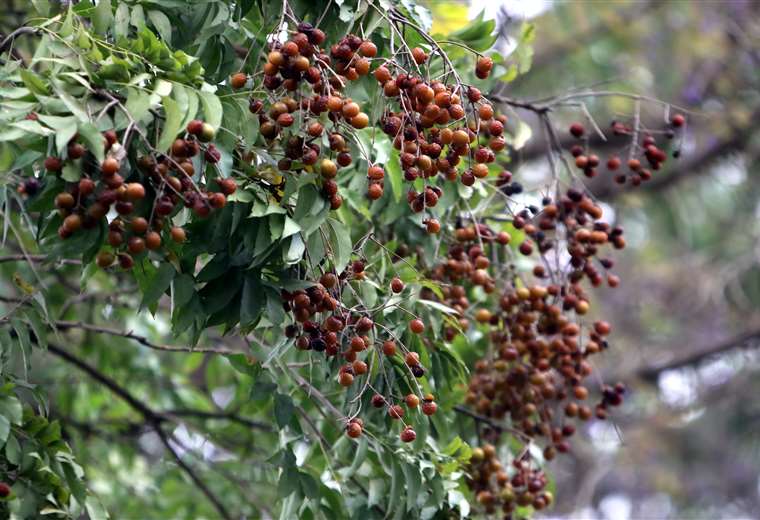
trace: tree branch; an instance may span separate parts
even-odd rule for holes
[[[200,353],[208,353],[224,355],[238,354],[241,352],[227,349],[206,347],[189,347],[159,344],[152,342],[145,337],[134,333],[131,331],[120,331],[120,330],[82,322],[66,321],[55,321],[56,328],[60,330],[79,329],[88,331],[131,339],[145,346],[155,350],[173,352]]]
[[[757,346],[760,342],[760,327],[757,327],[741,334],[712,346],[656,366],[643,367],[636,372],[637,376],[649,382],[655,382],[660,373],[669,370],[673,370],[689,366],[697,365],[708,360],[708,358],[742,347],[748,348]]]
[[[246,418],[231,412],[216,412],[188,409],[179,409],[175,410],[167,410],[162,413],[168,416],[181,417],[194,417],[206,419],[227,420],[247,426],[253,429],[258,429],[271,432],[275,430],[270,424]]]
[[[161,425],[166,419],[163,415],[153,410],[135,397],[123,387],[91,365],[62,348],[49,342],[47,350],[83,371],[123,400],[131,407],[140,413],[156,432],[164,445],[176,460],[178,465],[204,494],[225,520],[231,520],[232,517],[221,502],[193,470],[179,456],[169,442],[166,433],[162,430]]]
[[[171,444],[165,432],[160,427],[156,427],[155,430],[164,446],[170,452],[180,468],[189,476],[194,483],[212,503],[223,519],[230,520],[233,518],[222,503],[204,482],[186,462],[184,462]]]
[[[28,262],[44,262],[50,258],[46,255],[31,255],[16,254],[12,255],[8,255],[0,256],[0,263],[21,261]],[[81,261],[74,259],[59,259],[56,261],[66,265],[81,265]]]

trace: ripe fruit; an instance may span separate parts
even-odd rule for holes
[[[109,157],[104,160],[101,166],[101,170],[104,176],[109,176],[114,175],[119,172],[120,167],[119,163],[115,158]]]
[[[146,192],[144,186],[139,183],[130,183],[126,185],[126,194],[127,198],[133,201],[139,200],[145,197]]]
[[[135,217],[130,223],[131,230],[136,234],[141,235],[147,231],[148,227],[148,223],[146,219],[141,217]]]
[[[407,426],[401,431],[400,436],[401,441],[407,443],[413,442],[416,438],[416,433],[411,426]]]
[[[54,172],[58,172],[62,170],[63,166],[63,162],[59,158],[55,157],[47,157],[44,162],[44,167],[47,171]]]
[[[59,209],[69,209],[73,208],[76,204],[75,198],[71,194],[67,192],[63,192],[58,194],[55,199],[55,206]]]
[[[127,245],[129,252],[135,255],[142,253],[145,249],[145,242],[141,237],[132,236],[128,241],[128,245]]]
[[[370,41],[363,41],[358,50],[361,55],[367,57],[371,58],[377,56],[377,48],[375,44]]]
[[[405,286],[403,282],[400,278],[396,277],[394,277],[391,281],[391,282],[390,286],[392,291],[397,294],[402,292],[403,291]]]
[[[372,200],[376,200],[383,196],[383,186],[377,183],[374,183],[369,185],[367,193],[368,197]]]
[[[405,398],[405,402],[408,407],[411,408],[416,408],[419,404],[420,400],[418,396],[414,394],[408,394]]]
[[[378,181],[383,179],[385,175],[383,168],[379,166],[371,166],[368,170],[368,178],[372,180]]]
[[[671,119],[671,123],[674,127],[678,128],[683,126],[685,123],[685,117],[681,114],[674,114]]]
[[[440,222],[436,219],[427,219],[429,220],[425,221],[426,227],[427,232],[431,234],[435,234],[439,233],[441,227]]]
[[[230,195],[234,193],[237,189],[237,185],[235,181],[230,178],[222,179],[217,181],[222,192],[226,195]]]
[[[423,414],[430,416],[434,414],[437,410],[437,404],[431,399],[427,398],[433,396],[426,396],[424,400],[423,399],[422,410]]]
[[[119,264],[122,269],[128,270],[132,268],[134,264],[133,258],[129,255],[125,253],[120,253],[118,256],[118,260]]]
[[[84,155],[86,151],[85,147],[81,144],[77,143],[70,143],[67,148],[67,155],[69,159],[73,159],[75,160],[80,158]]]
[[[422,48],[416,47],[412,49],[412,55],[414,60],[418,65],[424,63],[428,58],[427,54]]]
[[[78,190],[81,197],[86,197],[94,192],[95,188],[95,182],[88,178],[82,178],[78,184]]]
[[[203,122],[199,120],[191,120],[188,124],[186,129],[188,133],[198,136],[201,134],[203,126]]]
[[[408,352],[405,356],[405,363],[409,366],[413,366],[419,364],[419,354],[415,352]]]
[[[11,493],[11,488],[8,484],[4,482],[0,482],[0,498],[7,498]]]
[[[388,411],[388,415],[393,419],[401,419],[404,415],[404,409],[399,405],[393,405],[389,407]]]
[[[102,268],[106,268],[113,264],[115,258],[113,254],[109,252],[105,251],[100,251],[96,257],[96,262],[98,266]]]
[[[146,247],[150,250],[156,250],[160,248],[162,242],[160,234],[154,231],[152,231],[146,234],[145,243]]]
[[[388,340],[383,343],[383,353],[387,356],[394,356],[396,353],[396,344],[394,341]]]
[[[332,160],[328,159],[323,159],[320,164],[320,172],[323,177],[327,179],[334,178],[337,174],[337,166]]]
[[[493,67],[493,61],[490,57],[482,56],[477,60],[476,67],[476,76],[480,79],[484,79],[488,77]]]
[[[226,196],[222,193],[217,192],[210,195],[209,198],[209,203],[212,208],[219,209],[223,208],[226,204]]]
[[[362,129],[367,127],[369,123],[369,118],[367,114],[361,112],[355,116],[351,118],[350,122],[353,127],[357,129]]]
[[[379,83],[383,84],[391,80],[392,76],[391,72],[388,68],[384,66],[380,66],[375,70],[374,75],[376,79]]]
[[[424,332],[425,328],[425,326],[421,319],[414,319],[409,322],[409,327],[412,332],[416,334],[420,334]]]
[[[583,136],[585,132],[584,126],[580,123],[577,122],[570,125],[569,131],[571,135],[577,138],[579,138]]]
[[[354,377],[351,373],[346,372],[342,372],[339,377],[339,384],[342,386],[347,387],[351,385],[353,383]]]
[[[352,421],[347,426],[346,431],[347,435],[351,438],[357,438],[361,436],[362,432],[362,426],[358,422]]]
[[[245,73],[239,72],[240,73],[233,74],[230,79],[230,84],[233,89],[240,89],[244,87],[247,81],[247,77]]]
[[[73,233],[81,228],[82,224],[82,218],[77,214],[73,214],[68,216],[63,220],[62,227],[69,233]]]

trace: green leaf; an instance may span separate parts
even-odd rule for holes
[[[131,7],[131,18],[130,23],[136,28],[138,32],[142,31],[145,27],[145,15],[143,7],[140,5],[136,5]]]
[[[129,32],[130,12],[129,14],[130,7],[124,3],[120,3],[116,11],[114,23],[114,36],[117,38],[125,38],[128,36]]]
[[[113,18],[111,0],[99,0],[92,15],[93,26],[96,32],[102,35],[107,33],[110,28]]]
[[[333,262],[335,269],[338,274],[342,273],[351,257],[353,250],[353,246],[349,229],[341,222],[332,218],[328,218],[327,222],[329,230],[330,244],[333,251]]]
[[[69,142],[76,134],[78,130],[77,119],[71,116],[69,124],[57,129],[55,140],[56,140],[56,148],[59,156],[63,155],[64,150],[66,149]],[[79,176],[77,176],[78,181]]]
[[[106,520],[110,518],[109,514],[98,498],[92,495],[87,497],[85,505],[88,515],[91,520]]]
[[[174,308],[183,306],[189,302],[195,292],[195,281],[192,276],[183,273],[175,277],[172,282],[173,292],[172,291],[173,301]]]
[[[18,425],[22,425],[22,406],[19,400],[13,395],[0,396],[0,414],[7,419],[10,424]]]
[[[295,407],[291,397],[277,392],[274,397],[274,410],[275,418],[280,428],[285,428],[291,421],[294,415]]]
[[[299,471],[293,466],[288,466],[283,469],[279,479],[277,492],[280,499],[287,497],[296,491],[300,490],[300,486]]]
[[[292,235],[288,249],[283,251],[283,261],[289,265],[297,263],[302,259],[306,248],[306,246],[300,234]]]
[[[460,313],[452,308],[439,302],[423,299],[419,299],[417,303],[428,306],[437,310],[444,313],[452,315],[457,315]]]
[[[240,320],[241,326],[253,325],[260,315],[263,310],[266,303],[266,299],[265,294],[262,290],[260,275],[259,271],[254,271],[247,274],[244,281],[240,307]]]
[[[48,95],[49,91],[46,83],[35,73],[28,69],[20,69],[19,74],[26,87],[32,92],[39,95]]]
[[[283,230],[282,228],[281,238],[286,238],[291,236],[301,231],[301,229],[297,222],[292,219],[287,215],[284,217]],[[275,238],[273,235],[273,239]]]
[[[95,157],[98,163],[102,163],[105,156],[105,139],[99,130],[91,123],[80,123],[78,126],[78,131],[80,136],[87,144],[88,149]]]
[[[165,41],[167,45],[171,45],[172,33],[172,24],[166,14],[158,10],[148,10],[147,15],[152,24],[155,28],[163,41]]]
[[[400,156],[397,150],[393,149],[390,159],[385,163],[385,167],[395,201],[400,202],[403,195],[403,174],[401,169]]]
[[[175,268],[169,263],[164,262],[160,266],[150,280],[144,293],[140,308],[146,308],[156,303],[169,287],[176,274]]]
[[[368,448],[368,442],[366,436],[361,436],[358,441],[358,445],[355,451],[354,458],[351,465],[345,471],[343,475],[345,479],[349,479],[354,475],[365,460]]]
[[[0,416],[0,446],[3,446],[7,440],[10,432],[10,423],[8,419],[4,416]]]
[[[385,480],[377,478],[370,480],[369,485],[367,504],[370,507],[378,505],[385,492]]]
[[[197,91],[203,108],[204,118],[205,122],[216,128],[220,126],[222,121],[223,109],[222,105],[218,97],[212,93],[204,91]]]
[[[151,106],[151,96],[143,91],[135,88],[127,88],[127,100],[125,106],[127,111],[135,121],[140,121],[147,115]]]
[[[165,96],[162,101],[166,118],[162,132],[157,147],[159,151],[164,152],[168,150],[174,141],[181,128],[182,115],[177,104],[172,98]]]

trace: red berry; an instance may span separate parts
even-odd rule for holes
[[[412,427],[408,426],[400,433],[400,438],[403,442],[407,443],[412,442],[416,439],[416,433]]]
[[[187,132],[193,135],[199,136],[202,132],[203,128],[203,122],[199,120],[193,120],[188,123],[187,128]]]
[[[347,426],[346,431],[347,435],[352,438],[357,438],[361,436],[362,432],[362,427],[359,423],[354,421],[355,422],[350,422]]]
[[[571,124],[569,131],[574,137],[579,138],[583,136],[585,132],[584,126],[580,123],[575,123]]]
[[[409,327],[412,332],[416,334],[420,334],[424,332],[425,328],[425,326],[421,319],[414,319],[409,322]]]

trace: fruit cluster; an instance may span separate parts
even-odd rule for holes
[[[416,352],[410,351],[396,341],[394,336],[382,338],[370,313],[353,310],[341,304],[341,295],[351,279],[364,279],[367,275],[363,261],[357,260],[339,276],[331,272],[324,273],[319,280],[305,290],[287,291],[283,290],[281,294],[285,311],[292,314],[294,323],[287,326],[285,332],[288,337],[295,338],[295,345],[299,350],[323,353],[327,358],[338,357],[343,361],[337,372],[337,383],[344,387],[351,387],[359,377],[369,377],[370,368],[368,364],[370,349],[376,349],[378,355],[390,359],[401,354],[408,371],[415,379],[421,377],[426,373]],[[433,415],[438,407],[431,393],[421,397],[415,394],[407,394],[403,400],[407,407],[413,409],[419,407],[424,415]],[[389,418],[401,420],[406,410],[399,404],[394,404],[394,398],[375,394],[370,401],[375,408],[386,408]],[[355,418],[346,423],[346,432],[351,438],[361,435],[364,426],[362,421]],[[390,282],[389,293],[401,294],[406,288],[401,279],[395,278]],[[409,321],[409,330],[415,334],[421,334],[425,327],[421,320],[416,318]],[[406,442],[411,442],[416,434],[410,425],[405,425],[400,438]]]
[[[326,34],[306,23],[301,23],[292,37],[284,43],[274,41],[263,68],[264,86],[274,94],[266,101],[251,97],[249,104],[250,111],[258,116],[261,134],[274,149],[281,143],[283,157],[278,162],[279,170],[293,172],[312,171],[320,173],[323,193],[334,210],[342,205],[336,180],[339,168],[350,166],[353,160],[348,142],[352,133],[368,126],[371,120],[357,103],[343,93],[348,84],[370,73],[378,51],[374,42],[349,34],[328,48],[329,52],[322,48]],[[422,48],[413,48],[408,59],[419,71],[416,77],[395,60],[386,60],[372,71],[386,98],[386,108],[378,124],[401,152],[400,158],[405,180],[412,182],[418,178],[428,179],[440,173],[451,181],[459,178],[467,186],[488,175],[488,164],[495,161],[495,153],[506,148],[504,133],[505,116],[495,116],[493,108],[475,87],[449,86],[440,81],[424,81],[419,67],[429,60]],[[442,194],[438,186],[426,186],[422,192],[409,191],[408,200],[415,213],[434,206]],[[367,198],[378,200],[384,193],[385,169],[369,161],[367,172]],[[486,78],[494,65],[490,58],[479,57],[476,67],[477,77]],[[243,72],[232,76],[230,82],[233,88],[245,88],[249,78]],[[433,216],[423,221],[429,233],[438,233],[441,224]],[[305,96],[300,89],[305,83],[313,94]],[[459,176],[457,166],[465,162],[469,165]]]
[[[389,101],[379,123],[382,129],[392,140],[394,147],[399,150],[404,179],[411,184],[420,178],[425,180],[425,187],[419,192],[412,188],[407,192],[407,201],[414,212],[419,213],[437,204],[442,192],[438,186],[426,184],[439,175],[450,181],[460,180],[466,186],[472,186],[476,179],[483,179],[489,175],[489,165],[495,161],[495,154],[505,149],[504,126],[507,120],[505,116],[496,115],[493,107],[474,86],[465,87],[459,83],[448,85],[439,80],[427,81],[406,71],[398,64],[389,62],[377,68],[373,73]],[[481,57],[476,68],[480,77],[486,77],[493,65],[489,58]],[[432,217],[424,220],[429,233],[438,233],[441,224]],[[429,57],[420,49],[415,47],[412,51],[416,65],[424,63]]]
[[[266,102],[252,97],[249,102],[250,112],[258,116],[260,132],[276,155],[280,146],[282,158],[278,162],[279,170],[292,172],[313,171],[320,174],[323,193],[334,210],[343,205],[336,180],[339,168],[350,166],[353,160],[346,136],[369,125],[369,117],[356,102],[342,93],[348,82],[369,74],[371,61],[377,54],[377,47],[370,40],[363,40],[355,35],[348,35],[330,47],[329,52],[320,46],[326,41],[324,32],[306,23],[297,25],[297,31],[287,42],[274,41],[262,70],[264,86],[274,94]],[[367,197],[374,200],[382,197],[384,170],[377,166],[371,166],[368,171]],[[231,87],[238,89],[244,88],[249,78],[242,72],[231,77]],[[305,83],[314,95],[304,95],[300,90]],[[298,91],[299,103],[289,94]]]
[[[619,121],[612,121],[611,126],[614,136],[630,136],[632,140],[627,160],[623,171],[623,162],[618,155],[613,154],[608,157],[606,163],[607,170],[614,174],[614,181],[619,184],[629,183],[635,187],[651,179],[654,171],[660,170],[667,159],[667,154],[663,149],[658,147],[653,132],[644,132],[640,143],[637,142],[639,130]],[[575,161],[575,165],[587,177],[591,178],[597,176],[597,168],[601,165],[601,160],[598,155],[588,152],[586,143],[572,145],[570,151]],[[657,132],[669,140],[673,139],[684,126],[686,121],[682,114],[674,114],[665,129]],[[586,136],[586,130],[581,123],[576,122],[570,125],[569,132],[573,137],[579,140],[584,140]],[[679,153],[676,149],[673,153],[674,157],[678,157]]]
[[[131,171],[124,160],[126,152],[114,131],[103,132],[106,157],[100,165],[93,166],[94,161],[82,160],[88,152],[76,136],[69,141],[65,158],[49,157],[44,161],[45,170],[52,175],[60,175],[67,162],[81,169],[81,180],[67,184],[66,189],[55,196],[55,204],[62,220],[58,233],[61,239],[67,239],[82,229],[91,229],[99,225],[112,210],[117,214],[108,224],[107,242],[109,246],[98,253],[96,260],[100,267],[107,268],[117,261],[123,269],[130,269],[134,264],[134,258],[148,251],[158,251],[169,241],[182,244],[187,238],[183,227],[171,225],[171,218],[183,204],[200,217],[208,216],[212,210],[224,207],[227,197],[238,187],[233,179],[217,179],[212,189],[194,182],[195,168],[192,158],[202,153],[204,161],[213,165],[220,160],[220,153],[210,141],[216,136],[214,128],[198,119],[188,123],[186,137],[175,139],[169,155],[152,152],[142,156],[137,161],[138,169]],[[21,191],[29,193],[29,186],[24,184]]]
[[[473,449],[468,470],[468,484],[475,494],[477,502],[484,507],[486,513],[492,514],[499,510],[507,515],[506,519],[519,506],[523,507],[530,506],[539,511],[544,509],[554,501],[553,494],[545,489],[547,484],[546,476],[540,468],[532,466],[527,457],[513,459],[513,463],[506,467],[499,461],[496,448],[491,443]]]
[[[556,246],[558,237],[562,239],[570,258],[571,271],[569,278],[571,282],[577,282],[587,276],[593,286],[598,286],[604,281],[594,261],[606,272],[613,267],[614,262],[609,258],[597,256],[603,246],[609,244],[615,249],[623,249],[626,244],[621,226],[614,227],[602,221],[602,209],[583,191],[570,187],[557,202],[548,197],[543,199],[543,207],[540,211],[535,207],[522,210],[515,215],[512,223],[515,228],[523,231],[528,236],[519,246],[520,253],[527,256],[531,255],[536,247],[542,256]],[[606,280],[611,287],[617,286],[619,282],[618,276],[608,274]],[[544,266],[539,264],[534,274],[541,279],[547,274]]]

